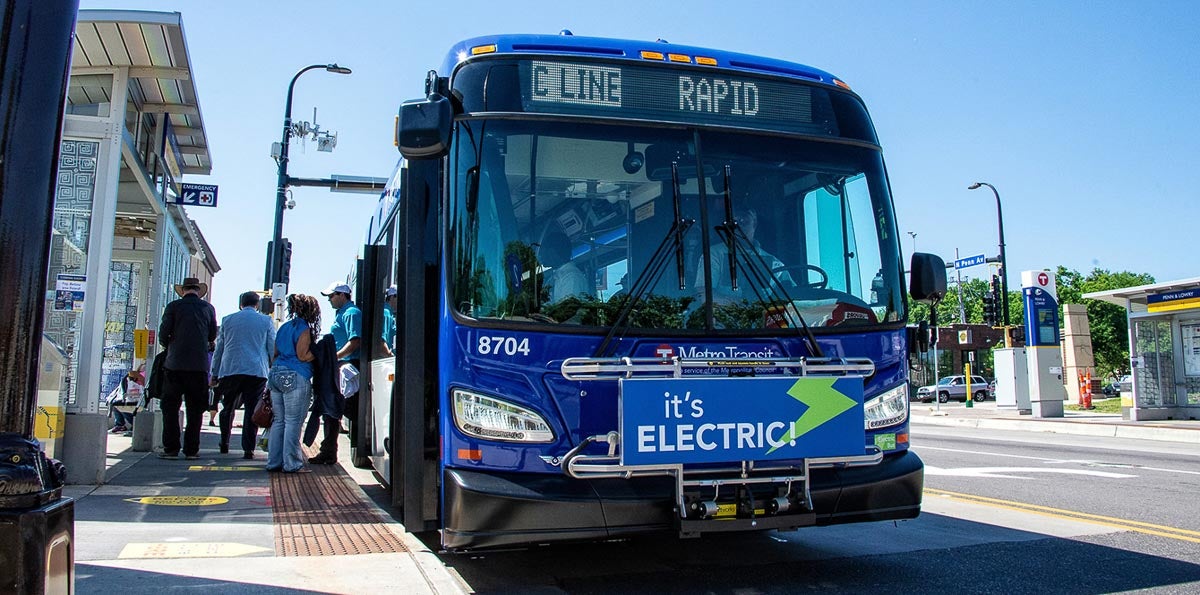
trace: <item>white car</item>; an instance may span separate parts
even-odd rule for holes
[[[922,402],[932,402],[935,398],[940,402],[944,403],[953,400],[966,401],[967,391],[966,376],[961,375],[943,377],[937,384],[919,388],[917,392],[918,399]],[[974,401],[986,401],[989,397],[989,384],[987,380],[980,376],[971,375],[970,390]]]

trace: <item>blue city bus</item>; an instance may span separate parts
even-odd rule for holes
[[[921,502],[924,464],[908,448],[908,366],[916,334],[907,323],[906,274],[881,150],[863,101],[842,81],[818,69],[774,59],[665,43],[559,35],[499,35],[459,42],[425,82],[426,97],[402,104],[395,133],[402,157],[371,221],[355,278],[364,313],[365,375],[353,439],[355,463],[376,468],[410,531],[439,531],[442,547],[454,551],[576,540],[599,540],[666,532],[689,538],[713,532],[779,529],[917,517]],[[916,254],[910,265],[912,299],[933,300],[945,292],[945,269],[937,256]],[[396,309],[385,312],[384,289],[399,286]]]

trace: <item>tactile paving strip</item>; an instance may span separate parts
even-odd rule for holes
[[[339,465],[311,465],[312,473],[271,473],[272,508],[274,521],[276,556],[314,556],[404,552],[406,550],[396,535],[387,527],[381,514]]]

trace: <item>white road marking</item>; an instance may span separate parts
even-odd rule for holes
[[[1047,473],[1081,475],[1118,479],[1138,477],[1133,475],[1081,469],[1068,469],[1029,467],[975,467],[950,469],[927,465],[925,465],[925,475],[938,476],[979,477],[1025,479],[1018,475],[1009,475],[1013,473]]]
[[[966,451],[959,449],[925,446],[913,447],[915,451],[925,450],[932,450],[962,453],[967,453],[984,456],[1002,457],[1041,461],[1052,464],[1075,464],[1104,467],[1163,472],[1196,475],[1200,475],[1200,472],[1183,470],[1141,466],[1133,464],[1120,464],[1081,459],[1058,459],[1001,453],[974,451]]]

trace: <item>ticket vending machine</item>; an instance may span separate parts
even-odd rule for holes
[[[1029,398],[1033,417],[1062,417],[1064,413],[1063,405],[1067,395],[1063,379],[1063,360],[1060,342],[1058,307],[1055,279],[1051,271],[1022,271],[1022,285],[1025,313],[1025,331]]]

